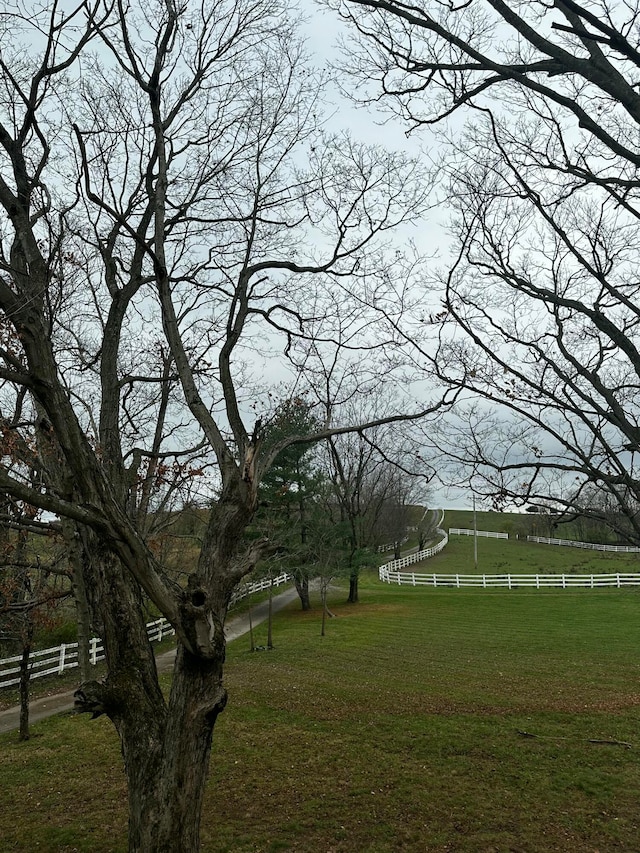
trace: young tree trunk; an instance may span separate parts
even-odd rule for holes
[[[249,626],[250,648],[251,652],[255,651],[255,647],[253,630],[252,613],[252,608],[249,604],[248,613]]]
[[[309,579],[307,577],[300,579],[295,578],[295,586],[301,602],[301,607],[303,611],[307,611],[311,610],[309,587]]]
[[[30,736],[29,727],[29,691],[30,675],[29,664],[31,648],[31,639],[24,641],[20,663],[20,676],[19,686],[20,704],[19,727],[19,733],[18,737],[20,741],[28,740]]]
[[[358,585],[359,577],[357,571],[350,575],[349,582],[349,593],[347,601],[349,603],[358,603],[359,599]]]
[[[325,637],[325,631],[327,611],[326,600],[326,588],[323,584],[321,595],[322,599],[322,618],[321,633],[321,637]]]
[[[273,580],[272,578],[269,589],[268,610],[268,624],[267,647],[269,650],[273,649],[272,632],[273,610],[272,604],[273,592]]]

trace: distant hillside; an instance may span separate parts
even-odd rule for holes
[[[477,529],[482,530],[510,533],[518,526],[530,521],[530,517],[517,513],[504,513],[492,511],[476,511]],[[444,509],[444,528],[462,528],[473,529],[474,512],[470,510],[454,510]]]
[[[603,524],[584,518],[565,523],[558,523],[558,516],[539,513],[516,513],[489,511],[477,511],[477,529],[482,530],[508,533],[511,538],[525,538],[529,535],[558,538],[600,543],[613,543],[617,541],[608,528]],[[462,528],[473,529],[473,510],[445,510],[445,514],[443,526],[445,530],[452,528]]]

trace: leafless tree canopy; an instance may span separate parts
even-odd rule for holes
[[[442,340],[433,365],[444,380],[483,397],[485,402],[467,408],[446,448],[474,469],[474,487],[499,499],[552,500],[555,506],[598,511],[590,483],[607,492],[640,537],[636,515],[640,491],[635,454],[639,450],[639,230],[640,10],[636,2],[506,2],[502,0],[404,3],[381,0],[349,0],[335,5],[352,26],[361,53],[350,69],[361,78],[365,100],[377,101],[414,131],[431,127],[447,143],[442,168],[453,213],[452,226],[456,256],[442,278],[445,289]]]

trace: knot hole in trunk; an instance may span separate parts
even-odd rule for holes
[[[204,606],[206,601],[207,596],[205,591],[201,589],[196,589],[191,592],[191,602],[193,606],[199,608]]]

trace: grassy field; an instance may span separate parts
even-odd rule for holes
[[[616,544],[616,537],[605,525],[585,522],[578,519],[571,521],[564,520],[560,523],[557,516],[540,513],[515,513],[478,510],[476,514],[477,530],[504,532],[515,538],[524,538],[528,535],[594,542]],[[444,529],[455,528],[473,529],[473,512],[468,510],[447,510],[445,512]]]
[[[502,513],[478,510],[476,514],[476,522],[478,530],[506,532],[515,525],[530,523],[532,517],[528,514],[512,513]],[[473,529],[474,519],[473,512],[468,510],[452,510],[446,509],[444,517],[444,529],[454,528]]]
[[[274,651],[250,655],[243,638],[229,645],[227,679],[230,701],[217,726],[203,822],[204,853],[389,853],[393,851],[483,853],[568,851],[630,851],[640,850],[637,793],[640,788],[638,714],[640,707],[640,593],[633,591],[500,591],[412,589],[382,585],[371,575],[361,581],[361,605],[344,606],[345,590],[335,589],[327,637],[320,638],[320,612],[285,611],[277,616]],[[0,851],[43,851],[47,853],[125,853],[125,793],[117,739],[108,721],[67,716],[36,725],[32,741],[19,745],[13,736],[0,736],[3,780],[0,815]]]
[[[549,573],[588,574],[640,572],[640,554],[591,551],[563,546],[552,546],[528,542],[524,540],[502,540],[479,537],[477,542],[478,558],[478,572],[488,574],[545,574]],[[474,574],[474,538],[470,536],[452,535],[446,548],[439,554],[422,563],[411,565],[405,570],[420,572],[432,572],[444,574]]]

